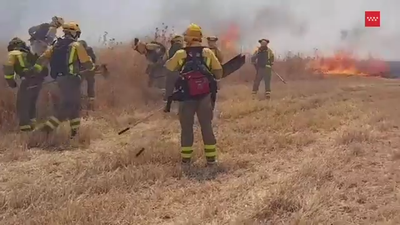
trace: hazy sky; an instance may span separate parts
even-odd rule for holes
[[[191,22],[195,22],[202,26],[206,33],[217,34],[233,22],[238,23],[242,31],[241,43],[245,48],[252,49],[257,45],[257,40],[261,38],[269,38],[271,42],[271,47],[278,53],[289,51],[298,52],[312,52],[314,48],[326,51],[330,51],[344,45],[352,45],[360,53],[371,52],[385,58],[392,59],[400,59],[400,17],[396,10],[400,9],[400,1],[396,0],[268,0],[164,0],[147,0],[143,1],[125,0],[22,0],[15,1],[6,0],[0,0],[0,25],[3,29],[0,33],[0,40],[7,40],[16,35],[26,36],[28,27],[43,22],[48,22],[53,15],[63,16],[66,20],[79,21],[83,32],[82,36],[91,44],[96,44],[104,31],[108,31],[110,37],[114,37],[118,40],[129,40],[136,36],[152,33],[155,27],[163,22],[170,25],[175,25],[177,31],[182,32],[184,27]],[[364,28],[364,10],[381,10],[381,28]],[[344,29],[349,31],[345,41],[341,41],[341,33]]]

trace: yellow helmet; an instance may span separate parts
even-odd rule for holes
[[[75,38],[79,38],[81,33],[81,30],[78,24],[74,22],[70,22],[62,25],[63,30],[64,34],[68,34]]]
[[[187,27],[187,28],[185,32],[184,33],[184,40],[187,42],[195,41],[199,41],[201,42],[203,37],[202,30],[200,26],[196,24],[192,23]]]
[[[64,23],[64,19],[62,17],[54,16],[52,17],[52,21],[51,23],[58,28],[59,27],[63,25]]]

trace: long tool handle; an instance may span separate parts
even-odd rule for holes
[[[286,83],[286,81],[274,70],[272,70],[285,85]]]
[[[131,126],[124,129],[118,132],[118,135],[120,135],[126,132],[132,128],[145,121],[156,113],[164,109],[164,106],[163,106],[160,108],[155,110],[149,114],[145,117],[141,119],[136,122]]]

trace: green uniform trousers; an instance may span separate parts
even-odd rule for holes
[[[199,100],[193,100],[180,102],[179,109],[179,117],[181,128],[181,155],[183,160],[190,160],[193,152],[194,132],[193,128],[195,116],[196,114],[200,125],[203,139],[204,147],[205,154],[207,161],[215,161],[216,157],[216,140],[213,129],[212,124],[213,111],[212,107],[211,98],[209,94],[203,98]]]
[[[265,86],[265,93],[269,94],[271,91],[271,82],[272,70],[270,67],[266,67],[264,68],[257,68],[257,71],[256,76],[253,83],[253,91],[254,93],[258,92],[261,81],[264,80]]]
[[[20,131],[29,131],[33,130],[36,123],[36,115],[37,111],[36,109],[36,105],[40,92],[42,85],[43,80],[40,78],[29,78],[31,79],[22,78],[17,94],[17,100],[16,105],[19,121]]]
[[[72,131],[76,132],[80,125],[81,98],[81,92],[80,88],[81,82],[81,77],[72,75],[66,75],[68,76],[57,77],[57,84],[60,94],[59,98],[59,102],[54,103],[57,104],[55,116],[50,117],[45,125],[52,130],[56,129],[60,124],[62,122],[68,120],[70,121],[70,126]]]

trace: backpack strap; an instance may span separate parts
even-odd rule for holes
[[[206,47],[200,46],[196,47],[186,47],[182,49],[186,52],[186,57],[183,64],[184,65],[188,62],[192,61],[196,61],[198,60],[202,63],[204,63],[203,54],[203,49]]]

